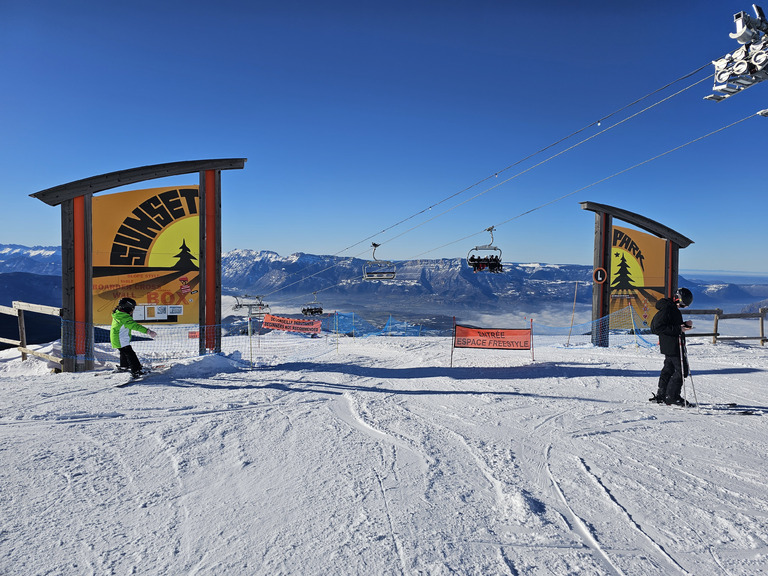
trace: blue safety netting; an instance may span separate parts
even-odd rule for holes
[[[573,346],[586,345],[609,346],[616,346],[635,345],[650,348],[657,346],[657,338],[647,328],[643,327],[643,322],[635,309],[630,305],[609,315],[593,321],[567,326],[554,327],[534,322],[534,337],[537,341],[537,345],[545,345],[549,343],[554,345]]]
[[[343,313],[335,312],[322,319],[322,331],[354,337],[362,337],[371,335],[375,333],[379,333],[381,330],[354,313]]]
[[[212,345],[203,347],[209,354],[218,346],[218,353],[242,359],[252,365],[283,361],[287,358],[310,358],[328,352],[337,336],[365,337],[378,336],[446,336],[445,331],[426,329],[422,326],[390,317],[383,327],[378,328],[355,313],[332,313],[321,320],[322,332],[318,334],[300,334],[262,329],[260,322],[254,322],[249,326],[247,318],[219,326],[208,327],[196,325],[152,325],[157,334],[155,340],[137,332],[132,342],[133,347],[142,358],[151,361],[194,357],[201,354],[200,337]],[[635,310],[629,306],[610,315],[592,322],[556,327],[533,322],[533,336],[537,346],[625,346],[632,345],[650,348],[657,346],[657,339],[645,326]],[[62,321],[62,338],[64,357],[114,363],[118,353],[109,345],[109,327]],[[221,335],[216,345],[216,334]]]

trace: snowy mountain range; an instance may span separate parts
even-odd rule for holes
[[[336,304],[372,304],[385,300],[391,306],[402,300],[405,307],[443,307],[450,303],[452,308],[467,309],[482,308],[488,305],[497,306],[502,303],[539,301],[549,303],[562,300],[573,300],[575,287],[578,282],[577,298],[583,303],[591,300],[591,267],[579,265],[520,264],[504,263],[504,274],[475,273],[460,259],[415,260],[396,262],[397,270],[395,279],[390,281],[366,281],[361,278],[366,261],[361,259],[296,253],[284,258],[271,251],[235,250],[222,255],[223,283],[229,293],[268,294],[277,301],[311,295],[316,291],[326,300],[332,300]]]
[[[356,258],[296,253],[285,257],[268,250],[236,249],[222,254],[222,281],[225,293],[235,296],[250,294],[268,295],[270,304],[281,303],[298,307],[316,297],[330,309],[346,309],[392,312],[396,309],[450,314],[464,309],[491,313],[500,309],[519,308],[531,309],[556,305],[568,307],[575,301],[583,307],[591,304],[592,266],[571,264],[505,263],[503,274],[473,273],[462,258],[397,261],[397,275],[393,281],[363,281],[362,272],[366,261]],[[0,244],[0,304],[9,305],[13,299],[40,299],[39,304],[60,305],[61,247],[6,245]],[[680,281],[692,289],[699,307],[724,306],[754,308],[767,305],[768,282],[743,284],[685,279]]]
[[[0,244],[0,273],[22,272],[32,274],[61,276],[61,247],[47,247],[39,246],[29,247],[12,244],[8,245]]]

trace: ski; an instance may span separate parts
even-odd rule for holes
[[[697,408],[696,412],[703,411],[708,414],[756,415],[768,414],[768,407],[762,407],[743,405],[735,403],[701,403],[697,404],[687,401],[684,405],[675,403],[669,404],[656,402],[654,394],[649,400],[652,404],[657,404],[663,407],[687,410],[693,408]]]
[[[143,373],[135,377],[131,375],[129,380],[118,384],[113,387],[118,388],[123,388],[144,380],[145,379],[152,376],[165,373],[170,369],[171,365],[169,364],[162,364],[158,365],[155,365],[151,367],[145,367],[142,372]],[[117,368],[114,372],[120,373],[124,373],[127,371]]]
[[[740,415],[761,415],[768,412],[768,408],[743,405],[735,403],[716,403],[706,404],[702,403],[698,406],[704,410],[710,411],[710,413],[716,413]]]

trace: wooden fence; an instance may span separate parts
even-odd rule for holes
[[[0,337],[0,342],[6,343],[16,346],[21,353],[22,362],[26,360],[28,355],[36,356],[57,364],[61,367],[62,359],[52,355],[39,352],[27,348],[26,330],[24,316],[24,311],[61,317],[61,308],[49,306],[26,303],[13,300],[12,307],[0,306],[0,313],[18,317],[19,335],[19,340],[13,340]]]
[[[761,345],[765,345],[768,340],[765,334],[765,318],[768,313],[768,308],[760,308],[758,312],[754,313],[724,313],[721,309],[705,310],[680,310],[685,315],[710,315],[714,316],[714,323],[712,332],[706,333],[694,333],[690,332],[686,333],[686,337],[707,337],[712,336],[714,345],[719,340],[723,341],[732,340],[759,340]],[[720,321],[730,319],[748,319],[755,318],[759,319],[759,336],[721,336],[718,331]]]

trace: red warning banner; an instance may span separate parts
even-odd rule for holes
[[[459,348],[471,348],[517,350],[527,350],[531,349],[531,329],[484,329],[458,325],[455,325],[454,342],[454,347]]]
[[[263,327],[269,329],[280,330],[292,332],[309,333],[320,333],[322,321],[318,320],[293,319],[284,317],[274,316],[270,314],[266,314],[263,321]]]

